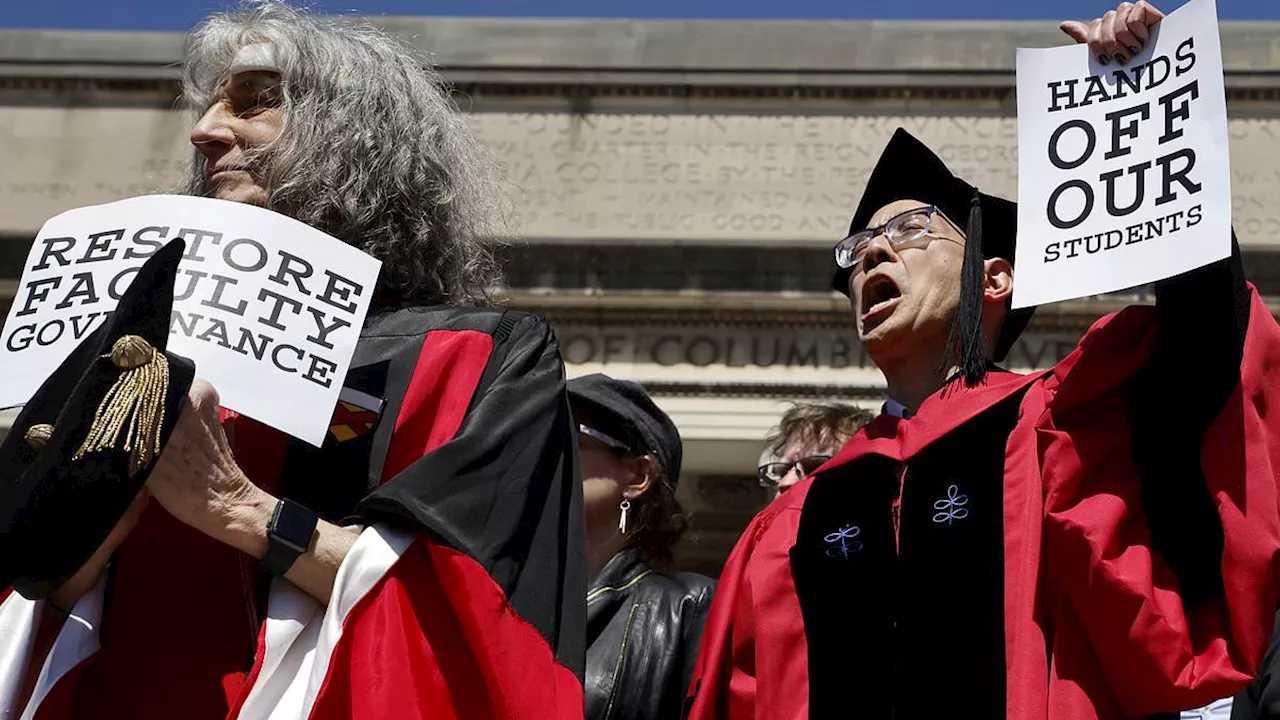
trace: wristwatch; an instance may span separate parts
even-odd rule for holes
[[[267,526],[268,542],[268,550],[259,563],[274,576],[283,576],[301,554],[309,548],[318,523],[318,517],[316,513],[301,505],[288,499],[282,499],[277,505]]]

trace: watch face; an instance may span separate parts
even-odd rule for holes
[[[314,513],[299,505],[285,499],[278,506],[272,523],[271,534],[277,538],[280,542],[300,552],[305,552],[309,546],[317,523],[317,518]]]

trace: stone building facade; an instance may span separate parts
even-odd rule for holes
[[[390,30],[433,51],[478,134],[504,163],[522,209],[522,235],[505,250],[510,304],[546,314],[556,328],[570,373],[606,372],[644,382],[676,420],[688,444],[680,496],[695,514],[698,536],[678,553],[681,565],[714,573],[743,525],[769,498],[753,477],[764,436],[788,402],[825,397],[879,407],[884,382],[851,335],[848,301],[828,289],[831,245],[842,237],[866,176],[894,128],[904,125],[938,150],[956,170],[993,194],[1016,196],[1017,160],[1013,62],[1015,47],[1057,45],[1065,40],[1051,23],[614,21],[405,18],[380,21]],[[7,311],[27,248],[43,221],[64,209],[164,190],[189,160],[188,117],[174,110],[182,36],[159,33],[0,31],[0,307]],[[1235,215],[1250,275],[1269,297],[1280,289],[1280,23],[1223,24]],[[1123,304],[1149,299],[1142,289],[1044,307],[1011,356],[1012,367],[1044,368],[1065,355],[1092,321]]]

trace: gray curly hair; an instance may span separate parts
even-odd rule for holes
[[[449,88],[421,51],[366,23],[349,18],[312,15],[274,0],[249,4],[244,11],[212,15],[187,36],[183,76],[183,102],[194,114],[203,114],[237,51],[247,44],[272,43],[282,70],[284,124],[279,139],[247,155],[262,170],[269,189],[268,207],[350,243],[382,261],[378,295],[384,301],[418,304],[488,305],[500,278],[493,245],[510,237],[512,214],[509,192],[496,159],[477,142],[451,98]],[[189,194],[206,195],[210,193],[199,154],[195,153],[183,190]]]

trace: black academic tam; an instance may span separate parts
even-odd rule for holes
[[[981,354],[981,285],[983,260],[998,257],[1015,263],[1017,219],[1017,203],[982,192],[954,174],[937,155],[903,128],[898,128],[879,158],[851,221],[849,234],[867,228],[876,211],[887,204],[900,200],[912,199],[937,206],[966,236],[966,251],[962,274],[961,302],[952,333],[955,358],[967,375],[980,374],[987,364]],[[995,347],[995,360],[1002,361],[1033,316],[1034,307],[1009,311]],[[832,287],[846,296],[849,292],[850,268],[836,268],[832,282]]]
[[[0,448],[0,587],[9,586],[28,599],[46,598],[77,571],[104,541],[143,486],[155,460],[173,430],[196,371],[193,362],[166,351],[177,266],[186,246],[176,239],[150,256],[103,325],[82,342],[41,386],[25,406]]]

